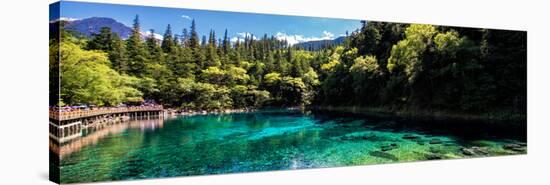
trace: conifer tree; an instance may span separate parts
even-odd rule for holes
[[[159,42],[155,37],[155,32],[152,28],[150,31],[150,33],[147,37],[145,42],[148,50],[150,54],[150,60],[155,63],[162,63],[163,61],[163,52],[158,42]]]
[[[189,40],[189,47],[193,48],[194,49],[199,48],[199,38],[198,34],[196,30],[195,20],[193,18],[191,26],[191,34]]]
[[[163,40],[161,46],[162,50],[166,53],[171,53],[173,49],[174,46],[175,48],[174,38],[172,33],[171,26],[169,23],[168,25],[165,32],[163,36]]]
[[[228,38],[228,31],[226,28],[225,31],[223,41],[223,53],[226,54],[228,53],[230,46],[230,44]]]
[[[138,15],[136,15],[133,25],[132,32],[130,36],[126,42],[126,47],[128,59],[128,73],[137,76],[141,75],[141,73],[144,69],[146,64],[148,61],[148,54],[146,49],[144,46],[141,36],[140,24]]]
[[[205,46],[206,48],[207,43],[205,34],[204,36],[203,34],[201,41],[201,45],[200,46],[204,48]]]
[[[182,47],[188,47],[189,45],[189,37],[190,37],[187,29],[185,28],[184,27],[181,38],[181,43]]]
[[[92,50],[101,50],[107,52],[111,50],[111,44],[113,36],[112,32],[110,27],[102,27],[99,33],[94,33],[92,34],[92,38],[87,44],[87,49]]]
[[[109,54],[109,58],[111,62],[111,66],[118,72],[122,74],[126,74],[128,70],[128,58],[125,43],[118,35],[118,34],[114,33],[110,44],[111,50],[108,54]]]

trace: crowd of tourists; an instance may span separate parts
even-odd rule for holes
[[[124,108],[131,108],[150,107],[154,107],[161,106],[152,100],[147,100],[137,105],[133,105],[121,104],[117,106],[104,107],[93,105],[85,105],[65,106],[50,106],[49,109],[50,111],[59,112],[64,112],[81,111],[102,110],[108,110]]]

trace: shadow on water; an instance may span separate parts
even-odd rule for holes
[[[479,139],[510,139],[525,142],[527,137],[527,130],[526,121],[492,121],[470,120],[430,120],[426,119],[422,120],[415,120],[389,116],[369,116],[358,114],[315,110],[313,114],[314,117],[324,123],[332,121],[337,124],[343,124],[344,128],[352,120],[365,120],[363,126],[370,129],[395,132],[404,132],[411,131],[431,135],[448,135],[464,141]]]

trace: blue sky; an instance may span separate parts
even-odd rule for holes
[[[291,16],[259,14],[200,10],[173,8],[120,5],[76,2],[62,1],[60,17],[74,19],[80,19],[92,17],[107,17],[112,18],[130,27],[135,16],[139,14],[142,31],[146,31],[150,29],[154,29],[156,33],[163,34],[168,24],[171,24],[173,33],[178,34],[182,33],[183,28],[189,29],[192,19],[195,19],[197,28],[200,35],[208,35],[210,29],[215,30],[217,38],[221,38],[227,27],[229,37],[235,40],[240,37],[243,38],[245,34],[253,34],[258,37],[262,37],[264,34],[273,35],[280,39],[286,39],[292,44],[305,41],[325,39],[333,39],[342,35],[349,31],[350,33],[360,27],[360,21],[356,20]]]

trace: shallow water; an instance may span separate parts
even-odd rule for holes
[[[476,157],[521,154],[526,153],[525,132],[521,129],[493,128],[482,123],[438,122],[414,122],[395,119],[366,117],[346,114],[305,112],[297,110],[275,110],[218,115],[203,115],[180,117],[162,120],[137,120],[92,133],[62,147],[61,174],[61,182],[66,183],[165,177],[244,172],[312,168],[417,161],[436,159],[450,159]],[[512,143],[523,146],[519,148],[503,147]]]

